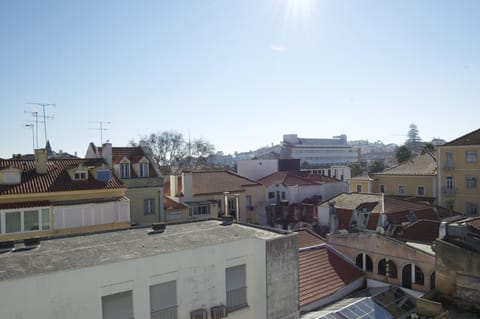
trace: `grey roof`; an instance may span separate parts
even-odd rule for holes
[[[220,221],[213,220],[173,225],[167,225],[165,233],[149,234],[151,228],[141,228],[56,239],[42,241],[39,248],[25,251],[11,252],[0,254],[0,281],[13,279],[49,273],[83,268],[153,256],[179,251],[214,245],[251,238],[270,239],[285,236],[281,233],[260,228],[236,224],[225,226],[220,225]]]
[[[335,207],[338,208],[353,210],[362,204],[369,203],[382,203],[382,194],[366,193],[342,193],[333,198],[329,200],[335,202]],[[378,213],[382,212],[381,205],[376,205],[372,212]],[[328,207],[330,203],[325,202],[320,205],[322,207]]]

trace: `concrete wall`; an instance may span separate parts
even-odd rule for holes
[[[248,307],[229,313],[228,318],[235,319],[268,318],[298,318],[297,310],[298,302],[296,236],[287,236],[267,243],[261,239],[249,239],[184,251],[87,268],[41,275],[21,279],[0,281],[0,318],[35,318],[40,319],[59,318],[80,319],[87,318],[94,319],[102,317],[101,297],[115,293],[132,290],[134,318],[150,318],[149,286],[173,280],[177,281],[178,318],[189,318],[189,314],[192,310],[226,304],[225,268],[245,264]]]
[[[267,304],[267,316],[262,318],[273,319],[292,319],[299,318],[298,264],[297,234],[292,234],[287,236],[266,241],[266,248]]]
[[[455,295],[466,301],[477,302],[480,300],[480,254],[474,252],[460,247],[442,240],[435,241],[436,261],[436,288],[443,294],[451,296]]]
[[[259,180],[261,178],[271,174],[278,171],[278,160],[270,160],[237,160],[237,173],[242,176],[255,180]]]
[[[285,186],[282,184],[273,184],[267,187],[266,192],[266,198],[267,202],[272,204],[277,202],[277,198],[271,199],[268,198],[268,193],[273,192],[276,194],[277,191],[286,193],[286,200],[288,200],[289,204],[298,203],[302,202],[306,198],[311,197],[315,195],[320,195],[325,201],[341,193],[348,191],[348,182],[331,182],[327,183],[315,185],[301,185]]]
[[[143,224],[150,224],[156,222],[163,221],[163,189],[160,187],[143,187],[131,188],[129,187],[126,192],[126,196],[130,199],[130,218],[132,223]],[[154,199],[154,214],[144,214],[144,205],[145,199]]]
[[[375,175],[375,181],[373,186],[372,184],[372,192],[376,193],[380,193],[380,185],[385,185],[385,194],[392,195],[420,196],[417,192],[418,186],[424,186],[425,192],[423,196],[430,197],[436,197],[437,193],[437,186],[436,176],[393,176]],[[406,194],[399,194],[398,189],[400,185],[404,185],[406,189]]]
[[[373,272],[367,272],[368,278],[400,285],[402,285],[402,271],[403,267],[410,264],[414,264],[420,267],[424,275],[424,284],[423,286],[412,283],[412,289],[422,291],[430,291],[430,281],[431,275],[435,270],[435,256],[411,247],[400,241],[371,232],[358,232],[360,233],[340,234],[328,235],[327,242],[335,248],[340,251],[355,263],[357,255],[364,253],[372,259],[373,267]],[[387,258],[395,263],[397,270],[397,278],[387,278],[386,276],[378,274],[378,264],[383,258]]]

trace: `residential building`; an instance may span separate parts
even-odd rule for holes
[[[478,216],[480,207],[480,186],[478,182],[480,175],[480,161],[479,157],[480,151],[480,128],[445,144],[437,147],[437,154],[439,166],[438,179],[438,200],[439,204],[469,216]]]
[[[113,175],[110,168],[103,159],[55,158],[49,159],[46,149],[37,149],[35,153],[35,159],[0,159],[0,238],[17,239],[34,236],[49,236],[60,233],[81,232],[110,228],[129,227],[130,221],[130,209],[129,200],[125,196],[126,188],[118,178]]]
[[[280,159],[301,159],[302,167],[309,168],[328,165],[343,165],[358,162],[359,160],[359,154],[358,150],[348,144],[346,134],[331,138],[300,138],[296,134],[283,135],[283,140],[281,144],[281,148]]]
[[[247,159],[245,160],[237,160],[237,171],[239,175],[258,181],[260,179],[266,176],[280,171],[300,172],[300,160],[296,159]]]
[[[142,147],[112,147],[112,143],[106,143],[101,147],[97,147],[92,143],[90,143],[85,158],[103,158],[113,170],[115,174],[123,183],[127,188],[126,195],[130,200],[130,218],[132,224],[147,225],[155,222],[164,221],[163,210],[163,178],[154,161]]]
[[[170,176],[170,199],[189,206],[189,219],[197,219],[216,218],[227,213],[234,216],[240,221],[250,223],[266,224],[265,203],[265,188],[262,184],[239,175],[233,172],[224,170],[213,170],[209,171],[185,171],[179,176]],[[227,204],[225,201],[225,194],[227,198]]]
[[[257,180],[266,187],[266,201],[267,205],[275,204],[281,201],[285,201],[291,204],[300,203],[307,198],[314,196],[325,200],[335,196],[348,190],[348,186],[347,182],[339,181],[335,179],[326,177],[319,175],[301,175],[296,173],[286,171],[276,172]]]
[[[169,223],[176,222],[182,222],[191,219],[189,215],[189,207],[181,202],[176,201],[169,196],[165,194],[163,199],[164,207],[165,222]],[[163,184],[168,184],[169,187],[169,182]]]
[[[391,168],[388,168],[381,172],[372,174],[369,176],[363,176],[355,177],[349,180],[349,186],[350,192],[381,193],[388,195],[394,195],[412,197],[412,196],[429,198],[433,201],[437,195],[437,162],[435,158],[428,154],[424,154],[416,157],[406,162]]]
[[[448,300],[454,304],[461,305],[465,308],[475,309],[478,315],[480,308],[478,303],[480,296],[480,217],[475,217],[471,218],[459,218],[450,222],[443,222],[440,231],[439,237],[435,242],[434,247],[436,254],[436,267],[437,271],[436,280],[436,286],[438,291],[442,296],[444,300]]]
[[[224,226],[218,220],[168,225],[163,232],[140,228],[82,236],[51,239],[34,246],[9,251],[3,246],[4,251],[0,256],[0,318],[13,318],[126,319],[135,318],[217,318],[246,319],[256,318],[277,319],[295,319],[299,317],[298,302],[298,264],[297,235],[238,224]]]

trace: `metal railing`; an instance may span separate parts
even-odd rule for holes
[[[174,306],[166,308],[160,310],[154,311],[151,312],[151,319],[177,319],[177,306]]]
[[[452,196],[456,194],[456,188],[454,187],[448,187],[444,186],[443,188],[442,186],[442,193],[448,196]]]
[[[246,293],[246,287],[239,287],[241,288],[234,289],[227,291],[227,308],[228,312],[231,312],[248,306],[247,302]]]

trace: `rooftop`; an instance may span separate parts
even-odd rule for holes
[[[282,184],[285,186],[308,185],[317,185],[320,183],[312,181],[308,178],[299,175],[292,172],[283,171],[279,172],[276,172],[262,178],[258,181],[262,184],[268,186],[275,184]]]
[[[105,164],[103,159],[85,159],[74,158],[70,159],[48,159],[47,166],[47,174],[37,174],[35,160],[11,159],[8,160],[0,159],[0,170],[10,167],[21,169],[21,184],[0,185],[0,195],[9,195],[56,192],[73,191],[86,190],[123,188],[125,187],[119,179],[114,176],[107,182],[99,181],[88,173],[88,180],[76,181],[72,180],[68,174],[68,170],[81,166],[86,167],[99,167]]]
[[[201,171],[183,172],[186,174],[191,173],[192,175],[193,195],[214,194],[222,193],[226,191],[231,192],[241,192],[245,190],[245,187],[256,186],[262,186],[262,184],[248,178],[239,175],[233,172],[225,170],[212,170],[210,171]]]
[[[459,146],[476,145],[480,145],[480,129],[476,130],[466,134],[445,144],[439,147],[450,146]]]
[[[208,246],[216,245],[246,239],[271,239],[284,236],[281,232],[237,224],[222,226],[219,221],[211,220],[210,221],[194,222],[167,226],[165,232],[157,234],[149,234],[150,228],[141,228],[79,236],[47,240],[41,242],[40,247],[28,251],[10,252],[0,254],[0,281],[26,277],[54,272],[71,270],[119,262]]]
[[[314,246],[321,245],[326,243],[325,239],[321,237],[317,234],[309,229],[304,228],[302,229],[296,230],[294,231],[298,234],[297,243],[299,249]]]
[[[400,164],[394,167],[386,169],[384,171],[374,174],[374,176],[397,175],[406,175],[431,176],[437,174],[437,163],[435,159],[431,156],[427,154],[423,154],[405,162]]]
[[[365,277],[365,273],[357,267],[341,257],[330,248],[325,245],[320,246],[304,250],[300,250],[299,255],[299,296],[300,306],[303,306],[331,295],[354,281]]]
[[[426,220],[422,219],[414,222],[408,225],[403,228],[403,232],[399,234],[395,233],[393,237],[401,240],[417,242],[428,243],[432,243],[438,238],[440,225],[441,222],[438,220]]]

